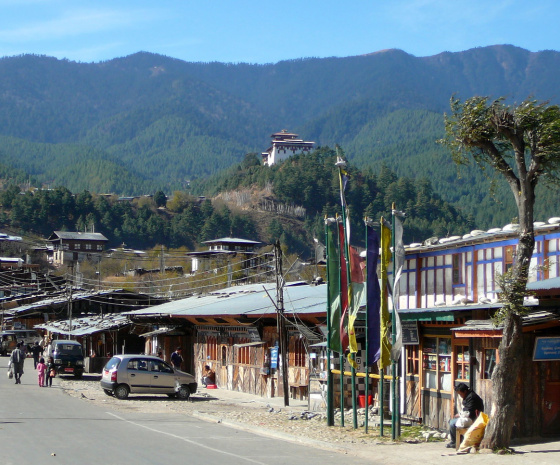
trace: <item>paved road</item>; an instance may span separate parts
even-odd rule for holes
[[[234,465],[260,464],[267,465],[320,463],[324,465],[339,464],[345,461],[345,456],[331,451],[324,451],[276,439],[267,438],[219,424],[202,421],[192,417],[173,414],[148,414],[135,411],[127,412],[113,412],[66,395],[59,389],[57,378],[52,388],[39,388],[32,360],[27,360],[21,386],[6,377],[8,358],[0,357],[0,465],[48,464],[89,464],[98,463],[106,465],[129,463],[137,465],[149,464]]]

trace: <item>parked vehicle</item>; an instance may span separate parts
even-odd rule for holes
[[[197,389],[197,383],[193,375],[175,369],[169,364],[156,356],[140,355],[118,355],[111,358],[105,366],[102,373],[101,386],[107,395],[113,395],[119,399],[126,399],[130,393],[166,394],[170,397],[176,397],[187,400]]]
[[[27,351],[36,342],[40,342],[42,339],[41,335],[36,331],[27,329],[26,330],[18,329],[13,329],[11,330],[7,330],[0,333],[1,341],[0,353],[5,356],[13,350],[18,342],[23,342],[24,346],[23,349]]]
[[[55,340],[51,342],[52,348],[52,356],[54,360],[56,373],[61,375],[68,374],[74,375],[75,378],[81,378],[84,371],[84,359],[82,346],[79,342],[70,340]]]
[[[9,331],[15,334],[18,342],[23,342],[27,349],[31,347],[36,342],[41,343],[42,337],[36,330],[28,329],[13,329]]]
[[[4,356],[9,354],[16,346],[18,341],[17,336],[14,332],[10,331],[4,331],[0,333],[0,355]]]

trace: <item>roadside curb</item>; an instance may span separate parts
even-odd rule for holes
[[[348,454],[357,455],[355,450],[352,450],[351,448],[339,445],[334,445],[328,442],[311,439],[310,438],[300,437],[290,434],[256,426],[221,418],[197,411],[189,412],[189,415],[202,420],[213,423],[220,423],[226,426],[267,437],[289,441],[294,443],[310,445],[316,448],[327,449],[334,452]]]

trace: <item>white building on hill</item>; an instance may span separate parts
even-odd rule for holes
[[[294,133],[290,133],[283,129],[282,131],[271,135],[272,140],[271,145],[266,151],[262,153],[263,164],[270,166],[284,160],[293,155],[310,152],[314,146],[314,142],[310,142],[299,139],[299,135]]]

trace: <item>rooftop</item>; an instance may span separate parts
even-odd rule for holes
[[[224,243],[242,245],[254,245],[261,244],[261,242],[244,239],[239,238],[225,237],[224,238],[216,239],[203,242],[205,244],[219,244]]]
[[[276,309],[266,292],[275,299],[276,286],[273,282],[266,284],[255,284],[236,286],[202,295],[196,295],[183,299],[139,310],[129,312],[125,314],[135,317],[164,316],[184,317],[191,316],[234,316],[243,315],[257,317],[263,315],[276,316]],[[292,313],[305,314],[315,314],[326,313],[327,291],[327,285],[311,286],[301,282],[287,283],[284,290],[285,313],[288,317]]]
[[[74,232],[58,231],[54,231],[48,239],[50,241],[59,239],[74,240],[88,240],[105,241],[109,241],[104,235],[100,233],[84,232]]]

